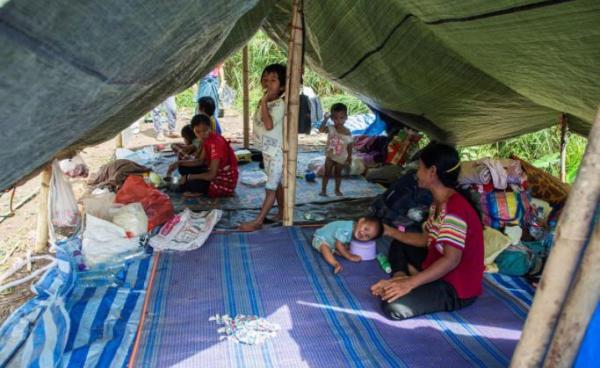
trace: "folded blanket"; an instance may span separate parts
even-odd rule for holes
[[[505,190],[509,184],[522,184],[527,178],[522,169],[520,161],[508,159],[497,159],[485,158],[474,161],[468,161],[461,163],[461,171],[458,180],[461,185],[470,185],[474,184],[483,185],[493,183],[495,189]]]

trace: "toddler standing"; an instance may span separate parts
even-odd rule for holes
[[[347,106],[341,103],[336,103],[330,108],[331,114],[326,113],[320,127],[319,132],[323,133],[328,132],[326,151],[326,158],[320,195],[327,196],[327,185],[330,177],[333,173],[335,180],[335,193],[338,197],[343,195],[340,189],[341,185],[341,171],[345,165],[350,165],[352,161],[352,136],[350,130],[343,126],[347,119]],[[326,126],[330,116],[333,121],[333,126]]]

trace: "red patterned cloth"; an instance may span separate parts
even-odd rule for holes
[[[210,168],[210,163],[214,160],[219,160],[219,166],[215,177],[209,185],[208,196],[212,198],[217,197],[233,196],[238,179],[238,175],[237,160],[233,150],[228,142],[221,136],[211,132],[206,140],[204,140],[203,147],[206,153],[206,163]]]

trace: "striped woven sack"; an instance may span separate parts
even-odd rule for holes
[[[506,226],[513,226],[517,225],[524,227],[528,215],[530,211],[530,195],[527,191],[513,192],[493,192],[481,194],[480,199],[483,224],[496,229],[502,229]]]

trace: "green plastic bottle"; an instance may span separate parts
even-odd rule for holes
[[[388,259],[386,255],[382,253],[378,253],[376,257],[379,265],[382,269],[385,272],[389,274],[392,272],[391,266]]]

